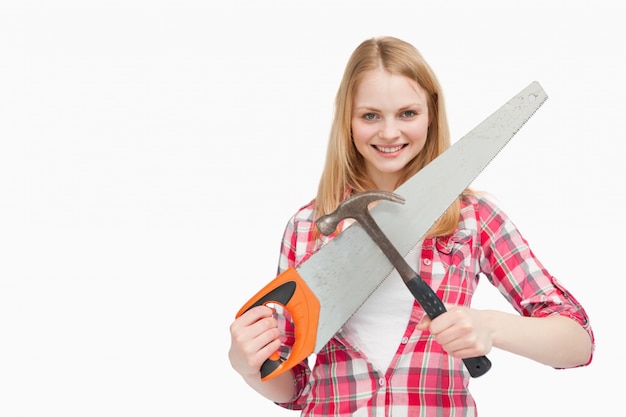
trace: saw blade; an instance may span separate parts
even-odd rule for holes
[[[516,95],[401,186],[394,192],[405,198],[404,204],[382,201],[371,210],[373,218],[400,253],[404,256],[423,239],[426,233],[456,199],[465,190],[533,115],[547,99],[547,95],[538,82],[534,82]],[[376,289],[394,269],[391,263],[358,223],[354,223],[297,268],[299,274],[320,301],[321,305],[315,347],[315,352],[319,351]]]

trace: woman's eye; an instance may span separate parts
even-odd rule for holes
[[[417,113],[416,112],[411,110],[408,110],[401,113],[401,117],[406,118],[414,117]]]
[[[373,113],[367,113],[363,115],[363,118],[366,120],[375,120],[377,116]]]

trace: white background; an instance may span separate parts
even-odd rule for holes
[[[224,2],[223,7],[206,1],[77,1],[0,1],[0,416],[297,416],[261,398],[244,384],[228,363],[229,325],[240,306],[274,277],[282,228],[291,214],[314,195],[323,163],[335,92],[349,54],[364,38],[392,34],[416,45],[434,68],[444,88],[455,141],[528,84],[539,80],[550,98],[472,186],[492,193],[524,234],[543,263],[587,307],[597,338],[596,356],[590,367],[558,371],[494,349],[492,371],[471,383],[482,416],[586,416],[621,404],[621,389],[611,381],[624,375],[623,331],[624,254],[623,233],[624,168],[625,12],[621,1],[514,2],[490,1],[328,1]],[[477,293],[475,307],[512,310],[485,280]]]

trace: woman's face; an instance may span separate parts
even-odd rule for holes
[[[367,173],[380,190],[393,191],[405,167],[423,148],[426,142],[429,120],[427,94],[416,82],[404,76],[391,74],[381,69],[369,71],[358,85],[355,91],[351,123],[352,137],[357,150],[365,159]]]

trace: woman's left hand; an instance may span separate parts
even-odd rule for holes
[[[428,330],[448,354],[456,358],[465,358],[481,356],[488,354],[493,345],[491,333],[487,324],[486,315],[482,311],[455,305],[446,305],[447,311],[432,320],[426,314],[420,321],[417,326],[418,330],[424,331]]]

